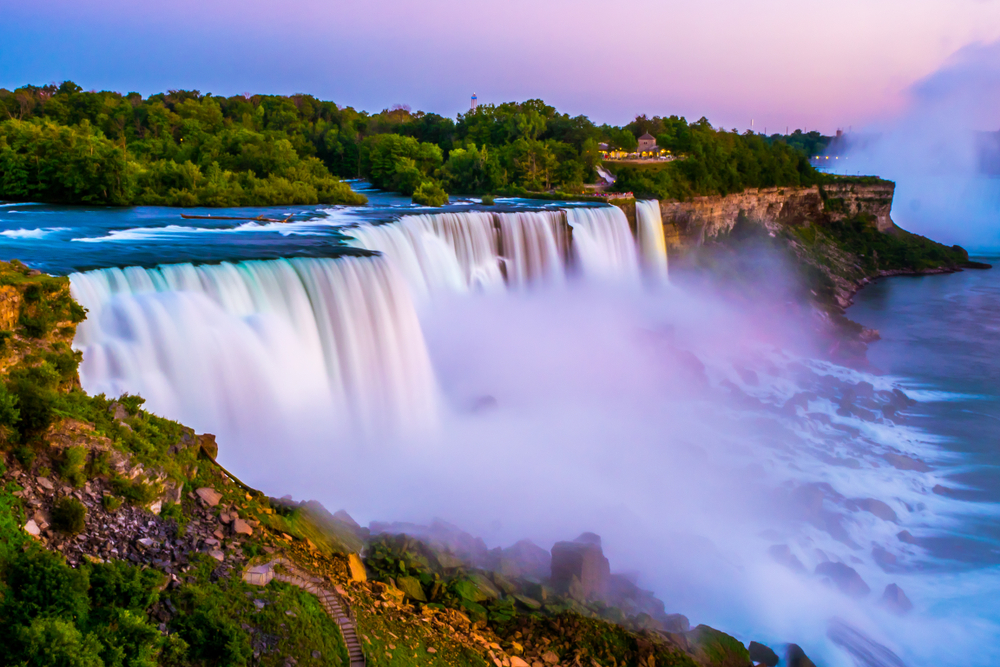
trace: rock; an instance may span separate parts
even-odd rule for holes
[[[253,530],[245,520],[237,518],[232,523],[232,529],[234,534],[243,534],[248,536],[253,534]]]
[[[814,663],[808,658],[802,648],[796,644],[789,644],[786,653],[786,661],[787,667],[816,667]]]
[[[551,651],[547,651],[541,655],[543,662],[550,664],[556,664],[560,661],[558,655]]]
[[[908,471],[927,472],[931,470],[931,467],[919,460],[906,455],[891,453],[883,454],[883,458],[892,466],[900,470]]]
[[[196,493],[208,507],[214,507],[218,505],[222,498],[222,494],[209,487],[203,487],[196,490]]]
[[[233,519],[234,519],[234,515],[232,515],[227,512],[222,512],[219,516],[219,521],[224,524],[228,525],[228,524],[232,523]]]
[[[908,530],[904,530],[897,533],[897,537],[901,542],[909,544],[917,545],[917,540]]]
[[[850,654],[855,665],[862,665],[866,667],[906,667],[899,657],[889,649],[853,626],[836,617],[829,620],[827,635],[833,642]]]
[[[38,484],[44,488],[49,491],[54,491],[54,484],[47,478],[42,476],[38,476],[36,480]]]
[[[114,420],[122,422],[130,416],[122,403],[114,402],[109,406],[108,411]]]
[[[404,576],[396,577],[396,586],[408,597],[415,600],[426,602],[427,599],[419,580],[414,577]]]
[[[141,548],[147,550],[153,549],[157,546],[157,542],[151,538],[146,537],[136,540],[136,544]]]
[[[507,577],[516,578],[522,577],[537,582],[547,578],[551,572],[551,556],[548,551],[538,546],[529,540],[522,540],[509,547],[502,550],[500,558],[500,573]]]
[[[900,615],[904,615],[912,610],[913,605],[904,592],[896,583],[887,584],[879,604],[892,612]]]
[[[565,592],[573,585],[577,599],[584,601],[594,598],[602,599],[606,596],[610,577],[610,565],[602,550],[599,536],[592,533],[584,533],[572,542],[558,542],[552,547],[551,578],[554,587]]]
[[[348,555],[348,569],[351,580],[357,582],[367,582],[367,574],[363,562],[358,554],[353,552]]]
[[[26,532],[36,538],[40,536],[41,530],[36,523],[34,519],[32,519],[25,524],[23,528]]]
[[[876,563],[885,571],[889,571],[897,565],[898,560],[897,556],[878,545],[875,545],[872,550],[872,556]]]
[[[682,614],[675,613],[666,615],[662,620],[663,631],[681,634],[690,631],[690,623],[688,618]]]
[[[798,558],[791,552],[790,547],[783,545],[773,545],[767,550],[772,559],[796,572],[805,572],[806,568]]]
[[[437,653],[437,650],[433,647],[427,647],[426,652],[427,650],[427,653],[433,654]]]
[[[866,498],[864,499],[854,499],[847,502],[848,508],[854,510],[861,510],[866,511],[886,521],[898,522],[898,518],[894,510],[886,503],[876,499]]]
[[[842,563],[826,562],[818,565],[815,570],[816,575],[828,577],[841,592],[851,597],[860,598],[867,596],[870,592],[870,588],[853,568]]]
[[[208,555],[220,562],[222,562],[225,558],[224,554],[221,550],[213,549],[208,552]]]
[[[218,454],[218,446],[214,435],[210,434],[197,435],[200,448],[210,459],[215,460]]]
[[[749,657],[753,663],[766,665],[766,667],[775,667],[779,661],[779,657],[772,649],[765,645],[755,641],[751,641],[748,648]]]
[[[748,652],[741,642],[725,633],[705,625],[700,625],[684,635],[692,649],[697,663],[701,665],[722,666],[750,665],[750,658]]]
[[[532,598],[522,595],[514,595],[514,598],[523,605],[528,608],[532,610],[536,610],[541,609],[542,605],[539,601],[535,600]]]
[[[517,656],[510,656],[510,663],[511,667],[530,667],[528,662]]]

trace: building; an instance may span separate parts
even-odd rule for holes
[[[474,92],[471,98],[471,110],[476,110],[478,102],[477,96]]]
[[[641,157],[657,157],[661,152],[656,143],[656,138],[647,132],[647,133],[638,138],[637,154]]]

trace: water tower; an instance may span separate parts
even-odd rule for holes
[[[472,111],[476,110],[478,101],[475,93],[474,92],[471,98],[471,109]]]

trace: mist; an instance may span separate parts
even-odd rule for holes
[[[955,53],[942,68],[910,87],[908,107],[898,117],[866,128],[856,135],[847,135],[847,152],[840,157],[838,172],[876,175],[896,182],[897,186],[892,214],[894,221],[903,228],[947,244],[958,244],[973,252],[988,253],[1000,249],[1000,173],[985,174],[981,164],[982,132],[1000,132],[1000,42],[967,46]]]
[[[975,611],[976,590],[1000,585],[995,576],[934,574],[940,558],[895,536],[905,528],[918,536],[946,532],[968,505],[930,491],[945,479],[934,469],[949,460],[933,437],[893,413],[895,380],[824,361],[816,335],[816,316],[782,255],[763,244],[746,244],[706,280],[675,267],[669,281],[643,279],[637,248],[624,244],[573,247],[577,262],[564,264],[554,212],[470,213],[412,217],[353,234],[394,249],[380,256],[95,271],[71,276],[74,293],[91,311],[74,344],[85,352],[80,376],[87,392],[140,393],[149,409],[218,436],[221,462],[243,480],[273,496],[320,500],[330,511],[345,509],[361,524],[377,521],[429,523],[438,518],[502,548],[526,538],[545,548],[589,530],[600,535],[614,572],[638,572],[638,584],[657,593],[668,611],[777,648],[794,641],[824,665],[853,664],[842,637],[863,636],[911,665],[974,664],[967,655],[994,661],[1000,625]],[[487,245],[448,245],[446,231],[491,234],[494,225],[536,233],[536,250],[507,259],[506,271],[526,280],[505,285],[496,274],[478,270],[497,261]],[[631,235],[619,209],[608,207],[567,213],[576,238],[588,224]],[[814,570],[828,561],[854,568],[872,592],[855,600]],[[913,615],[897,617],[878,604],[889,583],[901,585],[917,606]]]

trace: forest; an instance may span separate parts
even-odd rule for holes
[[[817,143],[811,135],[765,136],[713,128],[706,118],[690,123],[682,117],[639,116],[626,126],[597,125],[586,117],[563,114],[540,100],[485,105],[452,119],[399,106],[372,114],[303,94],[215,96],[194,91],[170,91],[145,97],[138,93],[88,92],[70,81],[59,85],[25,86],[12,91],[0,88],[0,200],[99,205],[230,206],[305,204],[362,204],[366,200],[341,179],[364,178],[379,188],[401,193],[429,206],[447,203],[449,194],[583,193],[583,185],[594,181],[602,142],[612,148],[634,149],[637,137],[648,131],[679,159],[650,169],[619,166],[616,189],[665,199],[728,193],[751,187],[809,185],[819,178],[805,153]]]

